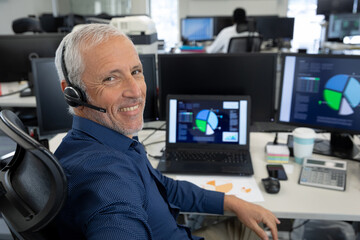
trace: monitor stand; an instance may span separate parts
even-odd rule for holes
[[[360,161],[360,147],[355,144],[352,140],[352,136],[348,134],[336,133],[331,133],[331,137],[329,142],[329,140],[317,139],[315,141],[313,153],[337,157],[345,159],[350,159]]]

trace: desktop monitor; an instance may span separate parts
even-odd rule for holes
[[[244,53],[240,54],[158,54],[159,78],[159,87],[160,119],[165,121],[166,109],[166,98],[168,94],[190,94],[213,95],[250,95],[252,103],[251,116],[252,121],[267,122],[274,120],[275,103],[276,54],[264,53]]]
[[[289,39],[293,39],[294,25],[295,19],[293,18],[283,17],[279,17],[278,19],[277,32],[276,30],[277,38]]]
[[[294,18],[290,18],[273,16],[263,16],[255,17],[251,18],[255,20],[256,31],[259,32],[262,36],[264,40],[275,39],[291,39],[293,38],[294,26]]]
[[[37,58],[32,60],[32,68],[34,80],[34,87],[37,107],[36,107],[39,131],[40,136],[48,136],[68,131],[72,125],[72,115],[68,111],[68,106],[64,98],[63,92],[62,92],[59,79],[55,65],[54,58]]]
[[[68,131],[72,125],[72,117],[68,111],[68,106],[64,99],[63,93],[62,93],[54,61],[54,58],[38,58],[32,60],[32,69],[34,77],[34,84],[37,108],[37,114],[39,129],[39,134],[43,136],[55,134]],[[157,100],[157,84],[155,60],[155,54],[144,54],[139,56],[143,66],[145,80],[147,85],[147,91],[146,104],[144,112],[144,121],[152,121],[158,119]]]
[[[327,35],[328,40],[342,41],[344,37],[349,36],[355,36],[360,35],[360,13],[356,14],[349,13],[347,14],[331,14],[329,18],[329,23]]]
[[[215,16],[213,17],[214,21],[214,36],[217,36],[221,30],[225,28],[233,25],[233,17],[231,16]]]
[[[261,15],[257,16],[248,16],[248,22],[252,22],[255,27],[255,31],[261,34],[264,40],[272,39],[276,31],[276,27],[277,19],[280,18],[276,15]]]
[[[287,54],[283,56],[283,64],[281,90],[278,121],[282,123],[286,123],[297,126],[305,126],[317,129],[322,129],[331,133],[331,141],[317,141],[314,148],[314,152],[322,154],[338,156],[344,158],[356,158],[357,150],[348,134],[360,134],[360,80],[360,56],[338,55],[313,55]]]
[[[211,17],[196,17],[192,18],[185,18],[181,19],[181,38],[186,41],[203,41],[212,40],[214,37],[214,19]]]
[[[352,13],[353,11],[354,4],[355,0],[318,0],[317,3],[317,7],[316,14],[319,15],[325,15],[326,20],[330,14],[335,13]]]
[[[158,106],[157,108],[158,96],[157,94],[158,90],[158,84],[156,66],[156,58],[155,54],[140,54],[139,56],[142,63],[143,68],[143,72],[145,80],[147,86],[147,90],[146,103],[144,111],[144,121],[146,122],[151,121],[158,120]]]
[[[31,72],[31,59],[35,58],[54,57],[57,47],[65,35],[62,33],[42,33],[44,34],[18,35],[0,35],[0,51],[1,55],[0,62],[0,82],[9,82],[26,80],[31,81],[31,77],[28,76]]]

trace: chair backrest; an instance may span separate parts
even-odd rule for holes
[[[230,39],[227,53],[236,53],[255,52],[259,52],[261,47],[262,40],[262,36],[245,36],[241,37],[234,37]]]
[[[57,231],[51,233],[49,230],[53,225],[52,221],[60,210],[65,202],[67,190],[67,184],[66,177],[62,168],[53,154],[47,149],[27,134],[27,130],[19,118],[12,112],[8,110],[4,110],[0,112],[0,128],[6,135],[17,143],[17,147],[14,156],[5,162],[0,163],[1,168],[0,173],[0,211],[11,232],[19,239],[57,239]]]
[[[38,19],[29,17],[27,18],[21,18],[17,19],[12,22],[12,28],[14,32],[14,33],[18,34],[20,33],[31,32],[38,33],[43,32],[41,26],[40,22]]]

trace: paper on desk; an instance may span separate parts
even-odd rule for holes
[[[260,202],[264,201],[263,196],[256,182],[254,177],[237,177],[215,176],[201,176],[179,175],[175,178],[178,180],[182,180],[191,182],[198,186],[209,190],[213,190],[223,192],[230,195],[235,195],[240,198],[249,202]]]

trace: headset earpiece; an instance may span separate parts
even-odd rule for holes
[[[80,89],[72,85],[69,79],[69,78],[65,62],[65,55],[64,57],[65,51],[65,43],[63,46],[61,60],[61,65],[65,80],[67,84],[67,85],[64,90],[64,96],[65,100],[69,106],[73,107],[84,106],[95,110],[104,113],[106,112],[106,109],[95,106],[87,103],[86,96],[86,94]]]
[[[64,90],[64,96],[67,103],[69,105],[72,107],[77,107],[81,105],[80,103],[85,101],[82,93],[82,91],[78,91],[80,90],[73,86],[67,86]]]

